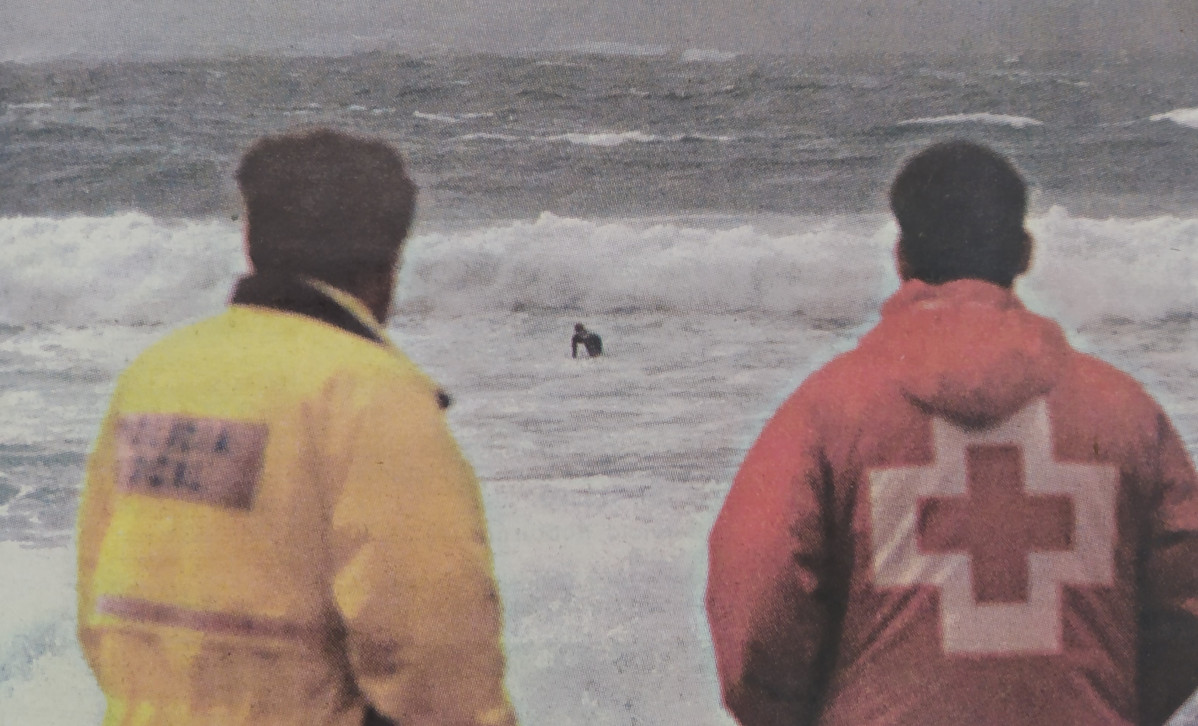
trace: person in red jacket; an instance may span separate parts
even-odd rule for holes
[[[1198,685],[1198,478],[1181,440],[1159,405],[1129,376],[1070,347],[1057,324],[1026,311],[1011,288],[1030,263],[1032,240],[1024,228],[1026,185],[1008,161],[983,146],[957,141],[934,145],[909,160],[893,184],[890,203],[901,230],[896,255],[903,286],[883,305],[881,321],[857,346],[808,378],[777,411],[747,455],[711,532],[707,607],[725,704],[743,726],[1142,725],[1163,723]]]

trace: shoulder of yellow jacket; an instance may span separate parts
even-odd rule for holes
[[[305,388],[321,387],[329,379],[340,375],[383,380],[435,394],[437,385],[401,351],[391,346],[382,345],[303,315],[249,306],[232,306],[222,313],[171,332],[144,351],[122,374],[118,388],[132,384],[143,386],[156,380],[165,386],[179,380],[247,378]]]

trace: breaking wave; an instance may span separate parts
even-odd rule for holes
[[[607,147],[616,146],[628,142],[648,143],[661,141],[662,137],[637,131],[623,132],[573,133],[544,137],[548,141],[563,141],[578,145]]]
[[[1030,117],[988,113],[969,113],[967,114],[956,114],[933,117],[919,118],[901,121],[896,125],[903,126],[946,125],[965,124],[982,124],[1007,126],[1018,129],[1034,126],[1042,126],[1043,122]]]
[[[397,304],[406,313],[455,316],[517,310],[576,310],[583,313],[652,310],[721,314],[744,311],[855,321],[867,320],[897,284],[890,258],[896,228],[881,215],[744,219],[594,220],[565,218],[546,213],[534,220],[491,223],[464,230],[420,232],[408,243]],[[0,255],[8,262],[0,273],[0,323],[69,325],[175,323],[209,314],[223,307],[232,283],[245,270],[239,228],[229,221],[164,222],[131,212],[107,218],[0,218]],[[1198,313],[1198,218],[1094,219],[1074,216],[1058,206],[1028,222],[1038,242],[1033,271],[1019,287],[1032,306],[1076,326],[1108,319],[1155,320]]]
[[[1149,120],[1155,122],[1166,121],[1170,121],[1179,125],[1191,128],[1198,128],[1198,108],[1183,108],[1151,116]]]
[[[454,137],[456,141],[488,141],[515,142],[523,140],[522,137],[509,134],[486,132],[477,132]]]
[[[7,261],[0,275],[0,322],[12,324],[46,324],[86,325],[96,323],[148,324],[181,320],[219,308],[227,296],[230,282],[245,270],[238,227],[227,221],[162,222],[137,212],[107,217],[71,217],[63,219],[30,217],[0,218],[0,255]]]
[[[406,253],[400,302],[414,309],[461,314],[490,310],[563,309],[586,311],[663,310],[721,313],[751,310],[779,313],[799,312],[823,318],[859,318],[884,295],[890,235],[880,217],[836,218],[798,222],[793,232],[770,233],[748,223],[721,229],[700,228],[681,222],[593,221],[563,218],[547,213],[534,220],[484,228],[464,233],[422,235]]]
[[[573,52],[589,55],[645,57],[664,56],[669,52],[669,47],[661,45],[643,45],[612,41],[597,41],[574,46],[568,49]]]
[[[454,124],[477,119],[494,117],[494,113],[490,112],[481,112],[450,114],[443,114],[423,112],[418,110],[413,112],[413,117],[418,119],[443,123]]]
[[[738,53],[718,50],[716,49],[704,49],[694,48],[683,51],[680,56],[680,60],[687,63],[694,62],[720,63],[733,60],[738,57]]]
[[[712,135],[696,133],[686,133],[664,136],[649,134],[639,131],[627,132],[569,133],[540,138],[545,141],[556,142],[563,141],[578,145],[605,147],[617,146],[626,143],[701,142],[717,142],[722,143],[736,141],[735,137],[723,135]],[[501,135],[491,135],[492,138]]]
[[[725,135],[705,134],[694,132],[674,134],[667,136],[649,134],[639,131],[624,132],[569,133],[547,136],[520,136],[507,133],[485,132],[468,133],[454,137],[455,142],[518,142],[569,143],[575,145],[610,148],[627,143],[662,143],[695,142],[725,143],[736,141],[737,137]]]

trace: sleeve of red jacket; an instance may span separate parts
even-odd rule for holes
[[[1155,486],[1149,492],[1152,508],[1142,546],[1142,591],[1139,677],[1141,702],[1141,725],[1148,726],[1163,724],[1198,687],[1198,478],[1180,438],[1164,414],[1158,416],[1158,461]]]
[[[818,708],[820,651],[832,617],[825,593],[828,586],[826,530],[821,502],[828,483],[813,418],[802,389],[773,416],[748,454],[736,478],[711,533],[707,608],[725,705],[743,726],[801,725],[812,722]]]

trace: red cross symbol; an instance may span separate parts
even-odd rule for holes
[[[973,566],[972,591],[977,602],[1027,602],[1029,583],[1028,554],[1033,551],[1068,550],[1072,548],[1073,523],[1073,504],[1067,495],[1028,496],[1024,490],[1022,451],[1016,446],[968,446],[966,448],[967,497],[933,497],[921,501],[919,517],[919,549],[928,553],[968,552]]]
[[[928,587],[938,592],[941,647],[946,654],[1048,654],[1062,652],[1063,587],[1109,586],[1113,582],[1118,470],[1112,464],[1060,461],[1054,456],[1052,424],[1046,399],[1037,399],[1004,421],[982,429],[965,428],[938,417],[931,420],[933,457],[927,464],[869,469],[872,580],[878,589]]]

